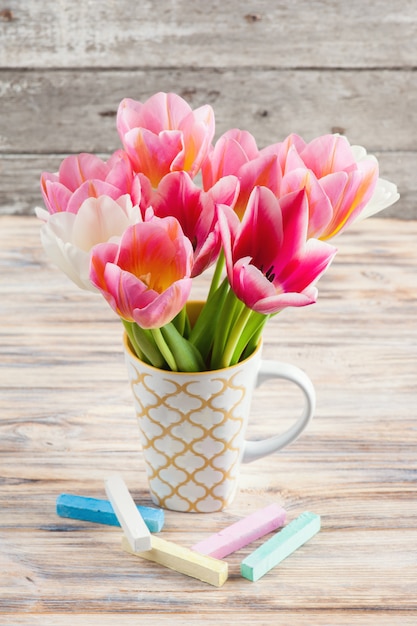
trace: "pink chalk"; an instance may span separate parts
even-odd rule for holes
[[[276,504],[272,504],[246,517],[201,541],[193,546],[191,549],[204,555],[220,559],[234,552],[270,532],[284,525],[286,518],[286,512],[283,508]]]

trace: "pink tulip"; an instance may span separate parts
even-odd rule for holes
[[[378,181],[378,163],[373,156],[363,156],[357,160],[353,148],[344,136],[326,135],[317,138],[307,144],[298,136],[292,135],[279,148],[278,157],[284,174],[280,185],[279,197],[300,189],[306,189],[310,210],[308,236],[326,240],[343,231],[352,221],[356,220],[372,198]]]
[[[235,175],[239,178],[240,190],[234,209],[240,219],[242,218],[250,195],[255,186],[267,186],[277,195],[281,178],[281,172],[276,151],[258,150],[255,139],[249,132],[236,129],[232,129],[223,134],[208,154],[207,158],[202,167],[203,184],[205,189],[209,189],[224,176]]]
[[[165,217],[171,215],[178,220],[184,233],[192,243],[194,254],[192,277],[199,275],[217,259],[221,248],[220,234],[218,228],[215,210],[215,203],[233,205],[238,191],[238,183],[236,177],[230,176],[222,178],[212,189],[207,192],[202,191],[192,180],[186,172],[172,172],[164,177],[152,197],[151,203],[154,214],[160,217]]]
[[[133,204],[139,204],[141,197],[141,181],[139,177],[134,175],[128,156],[123,150],[117,150],[107,162],[92,154],[83,153],[69,156],[62,161],[58,173],[54,174],[44,172],[41,177],[41,189],[46,207],[50,214],[66,211],[72,213],[77,213],[84,200],[90,197],[97,197],[106,195],[115,200],[126,194],[130,194]]]
[[[162,177],[171,171],[184,170],[194,177],[198,172],[210,146],[214,133],[214,112],[208,104],[193,111],[186,101],[176,94],[159,92],[143,103],[126,98],[120,103],[117,118],[117,128],[122,142],[132,161],[135,171],[145,174],[151,182],[152,186],[156,188]]]
[[[128,228],[123,235],[119,244],[113,243],[99,244],[92,250],[91,257],[90,280],[101,292],[115,312],[125,320],[136,323],[143,328],[148,329],[161,327],[170,322],[184,306],[190,293],[193,252],[190,241],[185,237],[177,220],[171,217],[162,218],[154,217],[148,221],[136,224]]]
[[[326,243],[313,239],[307,240],[308,216],[308,202],[304,191],[289,194],[278,201],[272,191],[264,187],[256,187],[251,194],[245,214],[241,223],[235,213],[224,207],[219,208],[218,213],[229,281],[234,292],[248,307],[260,313],[267,314],[275,313],[287,306],[303,306],[315,302],[318,293],[314,283],[328,267],[336,251],[333,247]]]

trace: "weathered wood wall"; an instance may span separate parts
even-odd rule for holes
[[[296,0],[289,2],[266,0],[248,3],[193,0],[175,0],[131,2],[127,0],[0,0],[0,213],[32,214],[34,205],[40,204],[39,175],[43,170],[55,171],[61,159],[69,153],[85,151],[106,155],[120,146],[115,127],[115,112],[119,102],[125,95],[142,101],[158,90],[178,92],[194,107],[208,102],[215,108],[217,135],[234,126],[251,130],[261,147],[294,131],[309,139],[319,134],[335,131],[346,134],[351,142],[361,144],[380,159],[381,175],[397,183],[402,199],[384,215],[417,219],[417,0],[401,0],[398,4],[387,0],[364,1]]]

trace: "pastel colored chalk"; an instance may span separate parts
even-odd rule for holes
[[[107,495],[128,541],[131,547],[135,551],[144,551],[151,549],[151,535],[130,494],[125,483],[121,477],[117,476],[113,476],[105,481],[105,487]]]
[[[272,504],[259,510],[199,542],[192,547],[193,550],[202,554],[220,559],[236,551],[268,533],[273,531],[283,526],[286,519],[286,512],[283,508],[276,504]]]
[[[67,518],[97,523],[114,526],[121,526],[111,504],[108,500],[94,498],[71,494],[62,494],[57,497],[56,504],[56,511],[59,516]],[[164,525],[164,513],[163,509],[137,505],[137,508],[150,532],[157,532],[161,531]]]
[[[125,536],[122,540],[122,548],[126,551],[137,556],[162,565],[168,568],[210,584],[214,586],[219,587],[223,585],[227,579],[228,575],[228,564],[223,561],[199,554],[192,550],[181,546],[177,544],[160,538],[161,537],[151,536],[151,548],[149,551],[139,552],[132,551],[131,547]]]
[[[304,512],[280,531],[245,558],[241,563],[241,575],[251,581],[256,581],[314,536],[320,529],[320,516],[309,512]]]

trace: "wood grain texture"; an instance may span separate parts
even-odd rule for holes
[[[275,70],[259,70],[252,76],[245,70],[213,70],[201,73],[194,70],[156,71],[135,70],[28,72],[0,72],[0,88],[4,94],[0,149],[18,154],[35,153],[110,152],[121,147],[116,128],[116,112],[119,103],[126,95],[143,101],[157,91],[174,91],[184,96],[193,108],[207,103],[213,106],[216,118],[216,136],[235,126],[252,131],[260,147],[283,139],[293,131],[309,140],[319,134],[335,131],[345,132],[352,143],[362,143],[370,151],[409,151],[415,149],[417,120],[417,83],[412,72],[400,72],[389,70],[354,72],[291,70],[285,73]]]
[[[57,67],[108,67],[130,68],[225,67],[358,67],[414,67],[416,58],[414,41],[417,36],[416,0],[402,0],[400,8],[387,0],[377,0],[369,7],[360,0],[352,0],[348,3],[323,0],[294,0],[291,5],[275,0],[259,0],[251,5],[234,1],[227,3],[215,0],[208,4],[204,0],[146,1],[134,6],[127,0],[91,0],[82,4],[64,0],[24,0],[3,0],[2,4],[11,10],[13,19],[0,21],[0,32],[4,40],[0,67],[44,68]]]
[[[120,529],[60,518],[55,513],[56,496],[65,491],[103,499],[105,477],[117,471],[124,477],[137,503],[151,506],[121,346],[122,326],[101,297],[81,292],[47,262],[39,242],[39,223],[31,217],[1,216],[0,225],[0,621],[8,624],[87,625],[99,619],[100,624],[162,623],[277,624],[330,626],[415,624],[417,619],[417,435],[416,431],[417,317],[417,222],[375,219],[356,225],[338,240],[339,254],[319,285],[320,296],[316,306],[281,313],[265,330],[264,356],[294,363],[310,374],[319,397],[315,417],[306,432],[283,452],[242,467],[240,493],[228,510],[211,515],[167,512],[162,537],[188,548],[216,531],[275,501],[287,510],[289,522],[307,509],[321,515],[322,529],[315,538],[255,584],[240,578],[239,562],[266,538],[228,557],[230,579],[220,590],[152,564],[121,556]],[[297,412],[297,398],[289,386],[268,383],[256,391],[248,435],[256,439],[284,427],[289,416]],[[206,284],[203,280],[195,288],[195,297],[203,295]]]
[[[217,136],[228,128],[237,126],[250,130],[262,146],[296,131],[308,140],[319,134],[336,131],[346,134],[351,142],[362,144],[380,159],[382,175],[398,184],[402,197],[401,203],[385,213],[385,217],[416,218],[417,116],[417,47],[417,0],[402,0],[400,9],[388,0],[342,2],[295,0],[289,4],[272,0],[261,0],[252,7],[246,4],[179,0],[172,2],[146,1],[134,6],[126,0],[93,0],[79,4],[72,1],[0,0],[0,214],[32,214],[34,204],[39,204],[39,175],[43,170],[55,171],[61,159],[69,153],[85,151],[107,154],[119,147],[114,121],[118,102],[127,95],[141,101],[157,91],[177,91],[195,107],[206,102],[214,106],[217,122]]]

